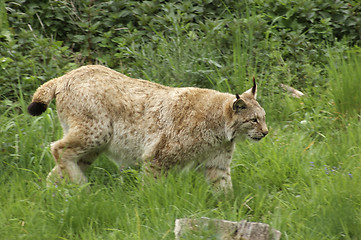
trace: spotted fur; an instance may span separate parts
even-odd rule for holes
[[[100,154],[104,153],[120,166],[124,167],[140,163],[145,163],[147,170],[156,175],[175,166],[196,165],[199,169],[203,169],[207,178],[216,185],[225,188],[231,188],[230,165],[236,141],[245,136],[255,140],[259,140],[268,134],[268,130],[265,121],[265,112],[256,100],[256,84],[249,90],[240,95],[219,92],[214,90],[195,88],[173,88],[143,80],[131,78],[103,66],[95,66],[91,65],[76,69],[60,77],[49,81],[38,88],[28,109],[29,113],[33,115],[40,115],[46,108],[52,99],[56,98],[58,116],[64,131],[64,137],[52,144],[51,149],[56,165],[50,173],[48,178],[52,181],[57,181],[65,176],[75,183],[82,184],[88,182],[84,172]]]

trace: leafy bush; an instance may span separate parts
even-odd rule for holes
[[[2,68],[2,72],[0,75],[0,81],[1,99],[7,98],[14,101],[18,96],[17,90],[18,92],[19,86],[24,92],[25,96],[29,96],[36,86],[55,77],[66,69],[72,68],[74,64],[70,61],[71,55],[67,47],[62,46],[62,42],[49,39],[30,31],[23,31],[7,41],[0,42],[0,54],[5,57],[0,58],[1,61],[0,66]]]
[[[65,47],[62,42],[45,36],[41,34],[41,30],[32,27],[32,21],[27,22],[28,13],[23,12],[18,9],[24,1],[8,3],[9,28],[0,32],[0,66],[1,70],[0,79],[0,90],[1,92],[0,99],[8,99],[14,102],[19,97],[19,88],[27,99],[37,86],[46,81],[57,76],[67,70],[74,68],[75,63],[73,54],[66,45]],[[29,12],[35,12],[34,8],[29,7]]]
[[[2,33],[0,38],[8,40],[0,45],[0,51],[6,64],[6,72],[0,81],[10,89],[18,83],[39,85],[37,81],[26,82],[28,78],[39,78],[44,81],[73,67],[91,63],[100,63],[137,77],[141,77],[176,85],[194,85],[208,87],[220,87],[228,91],[236,86],[237,91],[247,85],[243,82],[258,73],[260,79],[264,76],[268,76],[267,85],[272,89],[281,82],[287,82],[302,88],[312,85],[324,85],[323,79],[318,73],[323,72],[323,65],[328,62],[324,59],[326,43],[332,47],[337,40],[346,39],[351,45],[360,43],[361,4],[345,0],[335,1],[268,0],[248,1],[213,0],[181,1],[102,1],[84,0],[78,1],[16,0],[6,3],[10,28],[6,34]],[[160,66],[166,67],[167,71],[157,72]],[[3,92],[4,96],[9,97],[12,91]],[[40,65],[36,63],[47,63],[47,69]]]
[[[342,39],[345,37],[349,39],[352,44],[360,43],[361,23],[361,4],[355,1],[340,0],[336,1],[332,1],[318,0],[314,1],[308,0],[304,1],[296,0],[285,0],[279,1],[263,0],[261,4],[257,5],[257,8],[267,16],[268,22],[273,24],[275,30],[294,31],[301,35],[306,35],[310,40],[317,41],[326,41],[332,43]]]
[[[54,1],[16,0],[6,3],[9,26],[8,31],[0,33],[1,66],[4,71],[0,75],[2,99],[7,98],[15,102],[19,85],[27,99],[41,83],[78,66],[90,63],[100,63],[137,78],[143,78],[175,86],[200,86],[231,92],[242,92],[251,85],[247,80],[255,76],[260,87],[260,101],[265,102],[265,107],[273,110],[268,119],[288,119],[290,106],[279,97],[279,83],[287,83],[302,89],[308,89],[313,86],[327,87],[327,72],[323,66],[329,63],[325,57],[330,49],[342,52],[351,45],[360,43],[360,4],[346,1],[303,1],[297,0],[219,1],[101,1],[83,0],[74,2],[64,1]],[[303,112],[305,107],[300,107],[297,111]]]

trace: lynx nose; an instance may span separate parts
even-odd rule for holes
[[[262,132],[264,138],[269,132],[268,129],[263,131]]]

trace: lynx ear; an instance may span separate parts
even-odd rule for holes
[[[253,78],[253,87],[245,92],[245,93],[251,95],[255,100],[257,96],[257,87],[254,75]]]
[[[233,103],[232,109],[235,111],[240,111],[238,110],[244,109],[246,108],[246,104],[243,99],[242,100],[238,94],[236,94],[236,98]]]

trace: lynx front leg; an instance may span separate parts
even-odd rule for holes
[[[232,185],[230,169],[230,165],[232,158],[234,148],[234,144],[232,142],[231,144],[222,149],[217,153],[210,159],[205,163],[205,175],[209,182],[213,184],[216,189],[222,189],[228,192],[232,192]]]
[[[211,182],[216,189],[221,189],[227,191],[225,192],[232,191],[232,183],[230,173],[230,169],[229,167],[225,168],[217,166],[206,166],[205,173],[207,178],[209,182]]]

